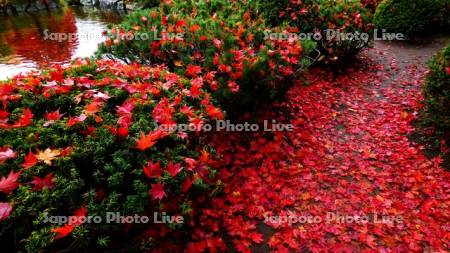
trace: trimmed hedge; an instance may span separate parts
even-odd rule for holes
[[[411,37],[416,36],[430,29],[435,30],[437,26],[447,24],[449,18],[445,12],[445,11],[449,4],[447,0],[385,0],[379,4],[374,16],[374,24],[380,29],[385,29],[389,32],[403,33],[406,36]]]
[[[429,62],[430,72],[426,80],[424,91],[427,115],[427,119],[440,130],[449,133],[450,131],[450,45],[449,45],[440,52]]]
[[[138,224],[106,224],[105,212],[118,212],[123,216],[139,214],[153,217],[153,212],[165,212],[169,215],[183,215],[187,223],[197,200],[209,195],[215,186],[212,151],[204,144],[196,132],[166,131],[156,126],[185,123],[198,127],[212,120],[224,118],[223,112],[213,104],[211,96],[201,87],[200,82],[210,83],[208,78],[197,77],[189,79],[171,73],[161,66],[150,67],[120,64],[112,61],[79,60],[68,68],[55,68],[42,73],[16,77],[0,85],[0,96],[2,100],[0,112],[0,220],[2,224],[0,243],[4,252],[37,252],[43,249],[54,252],[64,249],[69,245],[72,252],[87,247],[100,250],[127,248],[142,250],[157,242],[156,238],[149,242],[152,230],[178,230],[183,224],[173,223],[163,227],[152,225],[143,227]],[[74,222],[55,225],[45,220],[45,216],[68,216],[74,217],[101,216],[104,222],[98,224]],[[140,235],[146,233],[145,241],[138,240]]]
[[[360,0],[341,0],[337,1],[319,0],[289,1],[291,0],[272,1],[270,0],[256,0],[256,10],[262,13],[272,25],[289,24],[297,27],[300,32],[305,33],[320,33],[322,37],[318,44],[320,50],[325,57],[321,59],[326,63],[341,62],[353,57],[369,44],[371,37],[372,28],[370,11],[361,6]],[[343,33],[359,34],[367,32],[370,36],[368,41],[360,40],[339,40],[337,37],[329,39],[326,38],[326,29],[338,30]]]
[[[314,43],[306,43],[302,45],[300,41],[273,41],[265,39],[264,33],[268,28],[263,20],[249,11],[247,7],[236,1],[214,0],[208,1],[204,0],[196,1],[189,1],[172,1],[150,10],[144,10],[135,12],[126,17],[122,23],[108,32],[109,39],[100,47],[99,55],[118,58],[127,62],[138,62],[146,64],[166,64],[171,71],[192,77],[202,73],[209,79],[214,78],[218,81],[204,87],[226,108],[250,111],[260,104],[272,101],[282,96],[290,85],[289,79],[293,78],[311,62],[302,56],[312,50]],[[176,34],[183,34],[182,38],[177,38]],[[145,40],[136,39],[145,36]],[[288,29],[279,28],[280,32]]]

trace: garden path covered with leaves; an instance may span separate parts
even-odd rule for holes
[[[419,46],[409,45],[376,43],[374,48],[364,52],[358,69],[349,69],[347,73],[334,76],[328,71],[316,69],[309,73],[306,87],[300,80],[289,92],[288,99],[270,111],[285,111],[281,114],[266,113],[258,118],[265,119],[275,119],[279,122],[291,122],[296,126],[294,131],[278,133],[236,133],[214,139],[215,146],[219,153],[223,154],[221,176],[226,186],[223,194],[214,198],[210,208],[203,210],[188,248],[188,252],[199,252],[208,248],[210,252],[230,251],[253,252],[447,252],[450,239],[449,209],[450,173],[442,167],[440,158],[427,158],[419,144],[413,142],[409,137],[415,130],[412,123],[421,107],[421,87],[426,70],[425,62],[444,45],[445,39],[439,39]],[[347,216],[371,216],[369,222],[327,221],[327,212]],[[281,222],[280,217],[297,217],[299,222],[292,224]],[[176,246],[170,244],[160,246],[160,252]],[[402,222],[388,220],[387,217],[401,217]],[[300,219],[309,215],[317,220],[304,221]]]

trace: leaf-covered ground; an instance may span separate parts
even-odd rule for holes
[[[442,40],[434,43],[407,47],[377,43],[374,49],[365,52],[359,69],[351,69],[346,73],[334,76],[326,70],[313,70],[308,77],[309,87],[299,83],[289,91],[287,100],[272,110],[284,113],[266,113],[261,119],[275,119],[279,122],[292,122],[296,127],[294,131],[275,134],[267,133],[233,133],[214,139],[218,152],[224,154],[221,164],[224,168],[221,176],[226,186],[223,194],[212,200],[212,205],[201,214],[192,240],[186,251],[197,252],[208,249],[212,252],[318,252],[448,252],[450,248],[450,172],[441,167],[439,158],[429,159],[423,155],[423,148],[408,138],[414,130],[412,123],[421,107],[421,87],[426,70],[425,63],[442,45]],[[377,222],[371,218],[368,222],[326,222],[327,213],[367,216],[378,215]],[[270,216],[288,216],[295,217],[320,216],[322,221],[302,221],[294,223],[263,221]],[[402,221],[381,220],[380,216],[401,217]]]

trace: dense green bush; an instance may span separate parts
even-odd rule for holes
[[[448,0],[385,0],[379,4],[374,16],[374,23],[378,29],[385,29],[389,32],[403,33],[406,36],[410,37],[415,36],[430,29],[434,29],[442,23],[449,18],[445,13],[446,6],[448,5]]]
[[[174,1],[154,9],[135,12],[126,17],[123,23],[107,32],[109,38],[100,48],[99,53],[130,62],[138,62],[148,64],[166,64],[171,71],[193,77],[201,73],[205,74],[207,79],[215,78],[218,82],[212,82],[210,86],[205,86],[221,104],[227,108],[232,106],[247,110],[251,110],[260,103],[273,100],[281,96],[287,89],[289,85],[288,79],[293,78],[309,61],[302,57],[305,51],[311,50],[313,46],[310,42],[302,45],[300,41],[274,41],[266,39],[264,33],[267,28],[263,19],[251,14],[246,6],[234,1],[217,0],[205,1],[192,1]],[[181,37],[176,36],[181,33]]]
[[[255,9],[260,12],[275,26],[285,23],[295,26],[303,33],[320,33],[322,38],[319,43],[319,47],[324,57],[322,59],[327,62],[343,61],[354,56],[362,49],[368,45],[372,35],[371,15],[369,11],[361,6],[360,0],[340,0],[336,1],[320,0],[291,1],[289,0],[273,1],[269,0],[255,0],[256,5]],[[336,36],[327,37],[327,30],[334,30],[343,33],[349,33],[359,35],[366,32],[369,36],[368,40],[348,39],[340,39]]]
[[[148,240],[152,231],[158,231],[157,235],[162,235],[162,230],[179,229],[183,224],[171,223],[164,227],[157,227],[150,219],[150,224],[105,224],[105,212],[118,212],[122,215],[145,215],[153,219],[153,211],[190,217],[194,200],[205,196],[215,183],[208,147],[202,144],[197,132],[166,131],[158,126],[184,123],[199,126],[213,119],[221,119],[224,113],[212,104],[211,96],[201,88],[199,77],[190,80],[168,72],[162,67],[147,67],[121,64],[111,61],[100,61],[80,60],[67,69],[56,68],[39,75],[33,74],[16,77],[0,85],[0,96],[2,100],[0,116],[0,215],[2,252],[38,252],[41,248],[54,252],[64,249],[77,252],[79,248],[87,247],[91,250],[130,248],[138,251],[142,239]],[[103,217],[103,223],[89,223],[53,224],[45,221],[46,215],[79,217],[94,216]],[[138,237],[144,232],[148,235],[143,238]]]
[[[448,133],[450,132],[450,44],[440,52],[429,62],[430,72],[426,79],[426,83],[424,87],[425,102],[426,102],[427,119],[431,121],[439,130],[442,130]]]

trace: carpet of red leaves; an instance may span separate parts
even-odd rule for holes
[[[259,118],[271,119],[275,117],[280,122],[290,122],[296,125],[295,131],[278,133],[232,133],[226,136],[218,136],[214,141],[216,148],[223,155],[221,177],[225,184],[224,193],[212,200],[212,205],[201,214],[192,239],[185,251],[237,252],[448,252],[450,237],[450,173],[439,166],[440,158],[428,159],[421,152],[422,147],[407,138],[414,129],[411,124],[421,106],[421,87],[425,71],[424,60],[412,57],[402,62],[391,56],[396,53],[388,48],[370,49],[361,69],[354,69],[335,77],[323,70],[314,70],[309,75],[309,87],[300,83],[290,90],[287,101],[279,105],[272,111],[286,111],[282,113],[267,113]],[[345,215],[384,215],[403,218],[403,222],[364,223],[326,222],[326,215],[330,212]],[[265,216],[320,216],[323,222],[311,223],[305,222],[293,224],[264,222]]]

